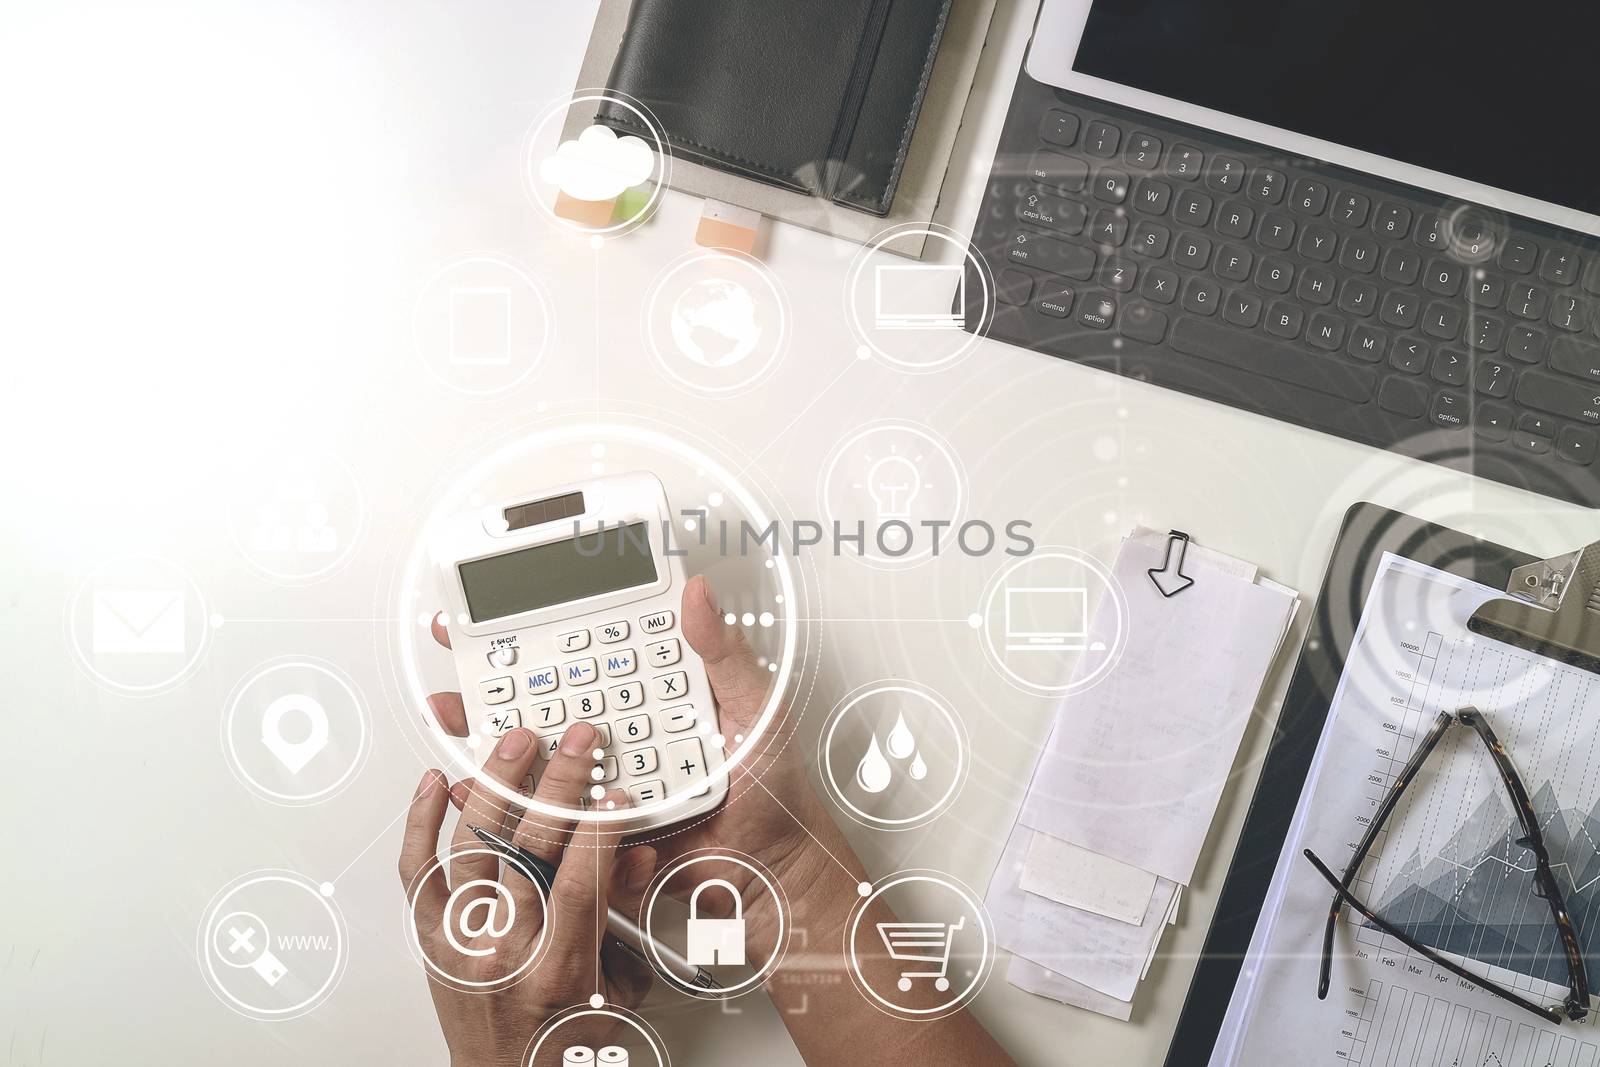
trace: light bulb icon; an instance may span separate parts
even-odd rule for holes
[[[866,488],[872,500],[878,520],[909,519],[912,514],[912,505],[922,485],[921,471],[913,461],[903,456],[891,453],[874,461],[867,471]]]

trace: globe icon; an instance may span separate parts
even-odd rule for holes
[[[764,327],[758,322],[755,302],[748,290],[738,283],[725,279],[715,278],[696,281],[684,290],[675,301],[671,312],[671,334],[678,350],[695,363],[710,368],[733,366],[745,359],[759,345]]]

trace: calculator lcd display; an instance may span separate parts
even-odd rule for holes
[[[1507,4],[1501,0],[1093,0],[1072,65],[1076,72],[1585,212],[1600,213],[1600,139],[1593,135],[1594,43],[1600,32],[1600,5],[1578,2]]]
[[[483,622],[634,587],[652,585],[659,577],[650,547],[648,526],[643,522],[609,527],[604,530],[459,564],[458,571],[472,622]]]

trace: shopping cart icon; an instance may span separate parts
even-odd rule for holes
[[[954,924],[935,922],[907,922],[877,923],[877,928],[891,959],[936,965],[937,970],[902,971],[896,986],[903,992],[911,990],[915,978],[933,978],[936,991],[945,992],[951,987],[947,974],[955,933],[964,929],[965,919],[964,915]]]

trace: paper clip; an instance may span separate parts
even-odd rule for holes
[[[1195,584],[1195,580],[1183,572],[1184,557],[1191,539],[1186,532],[1171,530],[1168,535],[1165,558],[1161,567],[1147,569],[1147,574],[1163,597],[1172,598]]]

